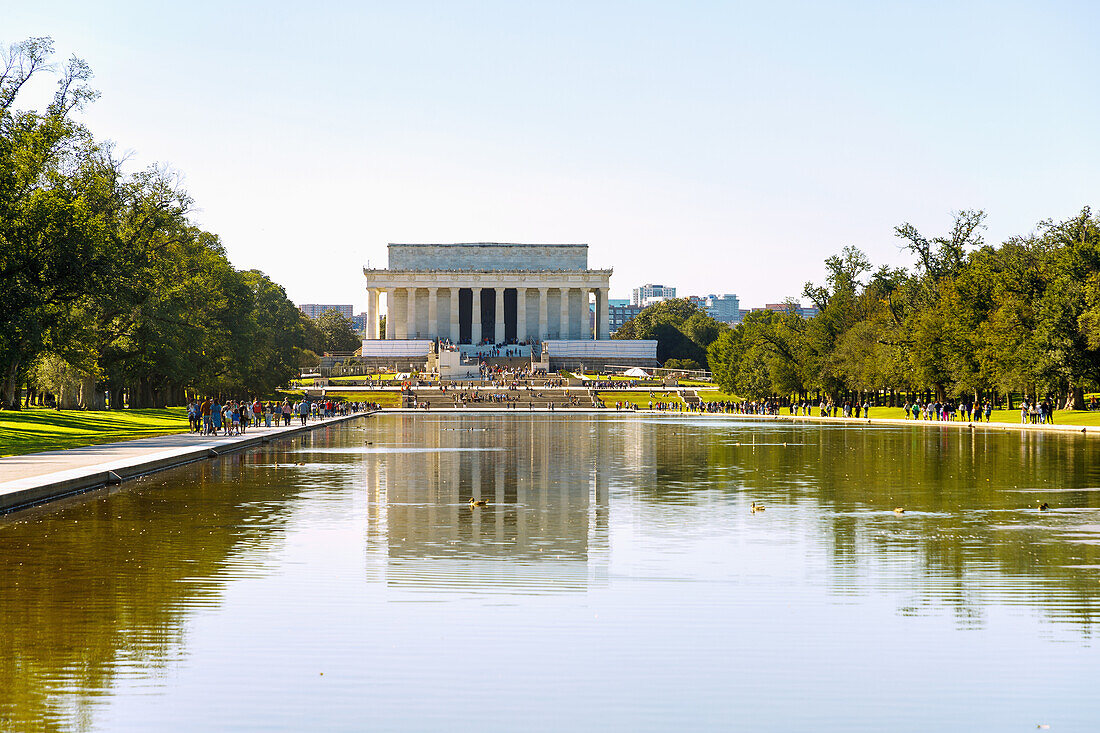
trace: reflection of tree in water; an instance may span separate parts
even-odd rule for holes
[[[0,519],[0,604],[4,620],[0,633],[0,730],[65,730],[89,727],[94,700],[111,686],[120,664],[133,664],[149,671],[164,665],[181,645],[187,610],[218,603],[222,585],[218,580],[248,548],[268,547],[278,537],[283,515],[262,500],[286,498],[287,489],[271,474],[241,469],[240,463],[259,461],[259,453],[194,464],[146,480],[146,485],[128,484],[108,497],[102,493]]]
[[[912,599],[905,612],[917,613],[933,604],[951,604],[960,626],[981,625],[983,605],[989,601],[1031,605],[1053,618],[1074,621],[1087,633],[1097,610],[1097,568],[1100,564],[1100,535],[1095,514],[1076,511],[1100,508],[1100,493],[1084,489],[1100,486],[1100,465],[1089,456],[1095,445],[1085,437],[938,428],[862,429],[783,424],[747,426],[671,422],[655,427],[656,483],[638,488],[652,502],[677,502],[717,486],[746,497],[809,510],[831,549],[833,570],[847,579],[871,563],[912,561]],[[1035,501],[1050,501],[1057,511],[1039,513]],[[978,581],[993,572],[1000,577],[988,583]],[[893,514],[896,505],[907,509],[903,518]]]

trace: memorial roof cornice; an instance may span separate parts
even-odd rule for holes
[[[516,243],[492,242],[448,243],[391,243],[386,246],[415,247],[526,247],[588,247],[588,243]]]
[[[375,274],[412,276],[417,275],[444,274],[450,275],[511,276],[538,275],[542,274],[551,275],[613,275],[613,268],[599,269],[517,269],[513,270],[503,269],[480,270],[474,269],[427,269],[401,270],[382,268],[370,268],[364,267],[362,272],[366,275]]]

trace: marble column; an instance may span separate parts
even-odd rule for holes
[[[367,321],[365,331],[365,339],[373,340],[378,338],[378,290],[373,288],[368,288],[367,307]]]
[[[472,290],[471,327],[471,342],[476,345],[480,343],[482,339],[481,304],[481,288],[475,285]]]
[[[427,338],[434,339],[439,337],[438,316],[438,287],[428,287],[428,331]]]
[[[586,340],[591,339],[591,327],[592,313],[589,300],[590,294],[590,289],[586,288],[580,288],[581,298],[581,311],[579,315],[579,337]]]
[[[506,331],[505,327],[504,306],[504,288],[498,283],[495,289],[494,328],[493,344],[498,344],[504,342]]]
[[[416,316],[416,297],[417,287],[407,287],[407,307],[406,330],[406,339],[414,339],[417,337]]]
[[[539,287],[539,316],[538,339],[540,342],[547,339],[549,335],[548,316],[548,287]]]
[[[454,344],[458,344],[460,340],[459,300],[459,288],[455,287],[450,287],[450,339]]]
[[[397,327],[396,316],[396,288],[388,288],[385,290],[387,298],[386,338],[392,340],[397,338],[396,325]]]
[[[601,288],[597,290],[597,315],[596,319],[597,333],[597,338],[601,340],[606,340],[610,338],[609,329],[609,288]]]
[[[516,305],[516,318],[517,322],[516,331],[516,335],[517,341],[522,342],[527,341],[526,304],[526,287],[516,287],[517,296]]]
[[[570,338],[569,310],[569,297],[571,289],[567,287],[560,288],[561,298],[561,303],[559,329],[559,339],[566,340]]]

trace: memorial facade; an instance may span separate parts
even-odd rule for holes
[[[368,298],[367,340],[442,340],[457,344],[480,344],[533,343],[554,340],[610,339],[608,298],[611,269],[588,269],[587,244],[540,244],[468,243],[464,244],[388,244],[388,269],[364,268]],[[386,299],[386,334],[377,333],[383,294]],[[590,318],[590,303],[595,299],[595,328]]]

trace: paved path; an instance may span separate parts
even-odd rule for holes
[[[358,413],[353,415],[310,421],[305,427],[297,423],[297,418],[287,427],[253,428],[241,436],[205,436],[189,433],[161,436],[55,451],[0,458],[0,513],[108,484],[115,484],[127,479],[169,467],[263,444],[272,440],[363,417],[370,413]]]

